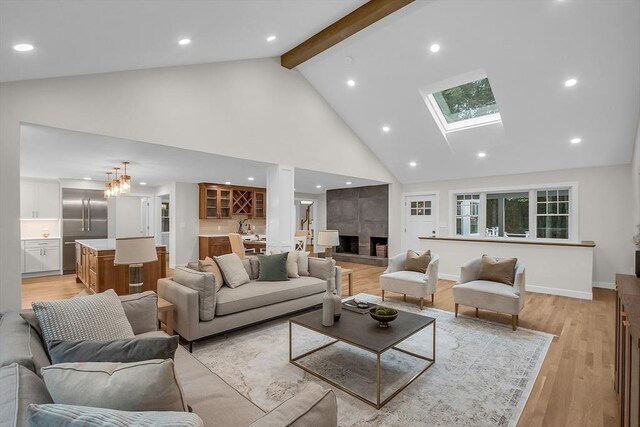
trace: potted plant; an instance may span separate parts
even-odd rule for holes
[[[640,278],[640,224],[638,224],[638,234],[636,234],[633,238],[634,242],[636,246],[635,265],[635,268],[636,276]]]

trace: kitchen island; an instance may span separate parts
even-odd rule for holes
[[[129,265],[114,265],[115,251],[115,239],[89,239],[87,240],[76,240],[76,282],[84,284],[90,292],[97,293],[103,292],[108,289],[114,289],[117,294],[124,295],[129,293]],[[151,290],[156,291],[158,279],[166,277],[167,273],[167,261],[168,253],[165,246],[159,244],[156,248],[158,260],[154,262],[144,264],[143,270],[144,280],[143,291]]]

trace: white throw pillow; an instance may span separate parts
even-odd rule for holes
[[[244,266],[242,261],[238,255],[234,253],[232,253],[214,257],[224,277],[225,284],[230,287],[234,288],[250,282],[250,278]]]
[[[46,343],[56,340],[67,341],[90,340],[101,340],[105,341],[120,339],[133,338],[134,334],[119,298],[114,290],[110,289],[102,293],[93,295],[76,297],[68,300],[40,301],[32,303],[32,307],[36,315]]]
[[[299,276],[309,276],[309,256],[310,252],[304,252],[298,251],[298,260],[297,258],[298,266],[298,272]]]
[[[299,278],[300,276],[298,273],[298,257],[299,251],[291,251],[288,253],[286,266],[287,268],[287,274],[289,278]]]

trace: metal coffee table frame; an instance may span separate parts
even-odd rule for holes
[[[435,363],[436,347],[435,343],[436,325],[436,319],[410,334],[400,339],[391,345],[379,351],[372,350],[344,339],[340,339],[330,334],[324,333],[295,321],[295,319],[290,319],[289,324],[289,362],[333,386],[366,403],[378,409],[382,408],[386,404],[424,373]],[[376,355],[376,390],[377,400],[373,401],[329,379],[318,372],[312,370],[298,362],[300,360],[314,353],[330,346],[338,342],[343,342]],[[401,386],[385,399],[381,401],[381,355],[390,349],[393,349],[429,362],[425,367],[416,374],[407,382]],[[294,324],[333,339],[333,341],[294,357],[292,354],[292,327]],[[431,324],[433,328],[432,358],[397,347],[397,345],[424,329]]]

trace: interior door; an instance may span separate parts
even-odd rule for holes
[[[405,235],[406,249],[419,250],[421,247],[419,237],[434,236],[436,232],[436,200],[435,195],[421,195],[417,196],[407,196],[405,199]]]

